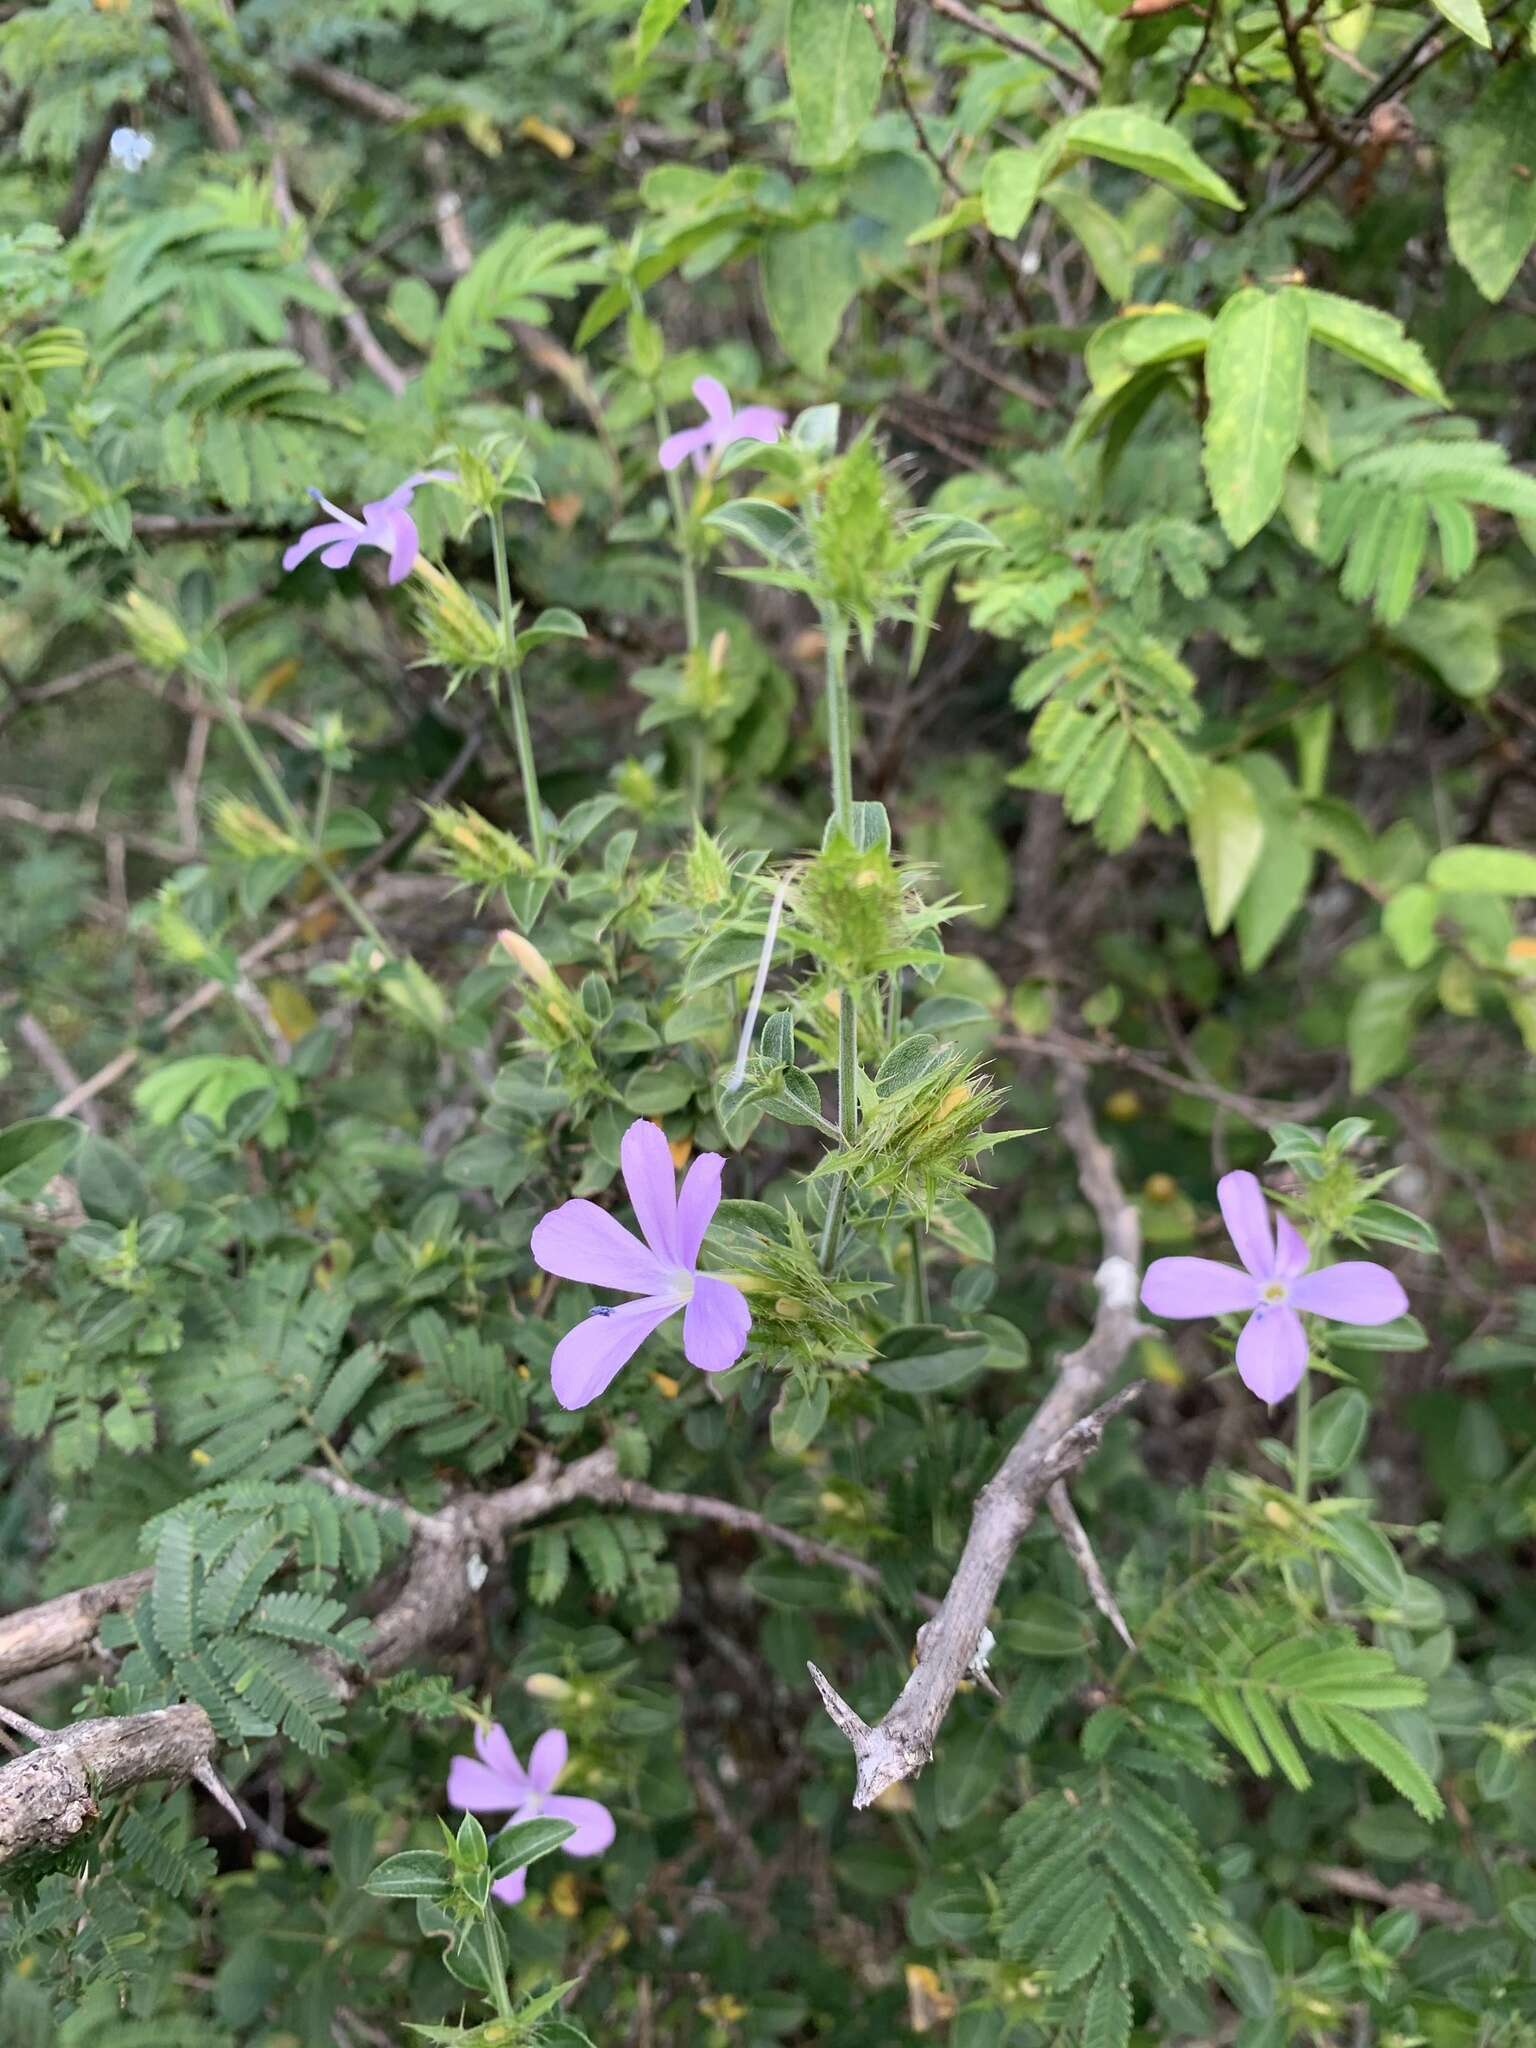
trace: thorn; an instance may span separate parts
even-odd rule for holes
[[[861,1744],[869,1735],[869,1726],[842,1698],[814,1663],[808,1663],[807,1668],[816,1686],[830,1718],[858,1752]]]
[[[195,1767],[192,1776],[235,1821],[242,1830],[247,1830],[248,1824],[245,1815],[236,1799],[211,1764],[205,1762]]]

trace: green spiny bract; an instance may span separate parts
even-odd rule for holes
[[[1021,1132],[987,1132],[985,1126],[1007,1097],[984,1076],[975,1057],[922,1033],[902,1041],[860,1091],[860,1126],[854,1143],[826,1156],[814,1171],[819,1177],[843,1171],[867,1197],[900,1204],[930,1219],[937,1202],[950,1192],[978,1184],[968,1169],[987,1151]]]
[[[893,473],[883,463],[867,430],[829,470],[809,524],[818,592],[826,606],[854,623],[867,650],[881,619],[902,615],[914,588],[914,563],[922,548],[922,538],[911,530]]]
[[[460,882],[477,890],[477,904],[482,906],[494,890],[535,873],[533,856],[516,837],[493,824],[469,806],[427,806],[427,818],[441,865]]]
[[[834,830],[819,852],[797,873],[790,892],[792,938],[813,955],[836,988],[932,961],[929,937],[952,912],[952,898],[934,906],[924,902],[916,885],[927,870],[895,858],[884,842],[861,849]]]
[[[779,1211],[756,1203],[733,1201],[722,1204],[710,1240],[716,1264],[746,1292],[752,1313],[754,1358],[772,1370],[792,1364],[856,1363],[868,1356],[870,1344],[858,1321],[858,1306],[875,1291],[866,1283],[828,1276],[822,1270],[802,1219],[793,1210]]]

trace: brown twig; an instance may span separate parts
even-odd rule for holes
[[[99,127],[78,159],[69,194],[56,222],[57,231],[63,241],[70,241],[79,231],[83,223],[94,187],[108,156],[112,133],[124,118],[125,109],[122,102],[114,102],[103,117]]]
[[[298,229],[305,237],[303,261],[312,279],[337,300],[343,325],[362,362],[395,398],[403,396],[410,380],[383,348],[364,314],[346,294],[334,270],[308,242],[307,229],[291,194],[284,158],[274,148],[271,158],[272,201],[280,219],[289,227]]]
[[[1072,1502],[1066,1484],[1063,1480],[1052,1488],[1046,1498],[1046,1503],[1065,1546],[1080,1570],[1095,1605],[1130,1651],[1135,1652],[1136,1646],[1094,1550]]]
[[[1143,1327],[1136,1314],[1140,1256],[1140,1224],[1135,1207],[1122,1192],[1112,1156],[1093,1125],[1081,1068],[1066,1063],[1060,1068],[1061,1134],[1075,1157],[1082,1188],[1100,1223],[1105,1255],[1096,1277],[1098,1308],[1088,1340],[1061,1360],[1055,1384],[975,1504],[969,1532],[946,1597],[920,1637],[915,1666],[899,1698],[876,1725],[866,1724],[814,1666],[809,1668],[829,1714],[854,1748],[856,1766],[855,1807],[866,1807],[887,1787],[916,1774],[927,1762],[956,1689],[975,1661],[987,1619],[1017,1545],[1052,1488],[1096,1450],[1106,1426],[1140,1394],[1139,1382],[1095,1408]]]
[[[156,17],[166,30],[195,111],[212,145],[224,154],[240,150],[243,140],[239,125],[219,85],[201,41],[176,0],[157,0]]]
[[[347,1702],[371,1680],[399,1671],[462,1624],[484,1579],[486,1558],[498,1554],[513,1531],[581,1501],[715,1522],[779,1545],[803,1563],[825,1563],[876,1588],[883,1582],[879,1568],[852,1554],[778,1526],[752,1510],[706,1496],[668,1492],[623,1477],[611,1447],[562,1465],[546,1453],[526,1478],[490,1494],[466,1493],[429,1514],[385,1498],[340,1473],[319,1467],[305,1475],[342,1497],[401,1518],[409,1531],[410,1547],[404,1577],[375,1617],[358,1676],[326,1657],[318,1660],[337,1698]],[[217,1747],[212,1729],[199,1707],[164,1709],[160,1715],[77,1724],[91,1732],[81,1747],[73,1729],[51,1735],[0,1706],[0,1717],[39,1738],[39,1750],[0,1770],[0,1863],[34,1848],[66,1846],[97,1814],[88,1790],[115,1791],[161,1779],[208,1781]],[[27,1675],[90,1654],[102,1615],[130,1607],[152,1585],[152,1571],[142,1571],[61,1597],[0,1621],[0,1680]]]
[[[1479,1916],[1472,1908],[1448,1895],[1437,1885],[1425,1882],[1408,1882],[1395,1886],[1387,1884],[1370,1873],[1341,1866],[1310,1865],[1306,1875],[1323,1887],[1346,1897],[1391,1908],[1407,1909],[1421,1918],[1452,1926],[1465,1927],[1478,1924]]]
[[[1015,54],[1024,56],[1048,69],[1070,88],[1087,99],[1093,99],[1096,89],[1094,82],[1057,57],[1032,39],[983,19],[961,0],[927,0],[927,4],[936,12]]]

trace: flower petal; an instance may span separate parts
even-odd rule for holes
[[[538,1266],[556,1277],[648,1295],[661,1294],[667,1286],[667,1274],[655,1254],[614,1217],[586,1198],[573,1198],[540,1219],[532,1234],[529,1247]]]
[[[1239,1171],[1224,1175],[1218,1183],[1218,1201],[1232,1241],[1244,1266],[1258,1279],[1272,1278],[1276,1269],[1274,1241],[1265,1195],[1257,1178],[1251,1172]]]
[[[307,529],[285,552],[282,558],[282,567],[289,572],[318,550],[338,540],[351,538],[355,541],[359,536],[338,522],[324,522]]]
[[[753,439],[770,443],[777,441],[785,422],[785,415],[777,409],[763,405],[750,405],[735,414],[730,424],[727,440]]]
[[[658,456],[661,468],[666,471],[675,471],[692,455],[696,456],[707,450],[712,444],[711,429],[706,425],[676,432],[668,436],[661,444]]]
[[[723,445],[720,438],[729,430],[733,417],[733,406],[728,391],[718,379],[705,374],[695,380],[692,389],[695,397],[704,409],[708,417],[710,428],[714,430],[710,437],[713,445]]]
[[[628,1302],[604,1314],[594,1314],[575,1327],[556,1347],[551,1364],[552,1387],[558,1402],[567,1409],[580,1409],[599,1396],[649,1335],[679,1309],[678,1300],[649,1298]]]
[[[538,1794],[546,1794],[552,1790],[563,1770],[568,1758],[568,1743],[566,1735],[560,1729],[548,1729],[536,1740],[530,1753],[528,1776],[531,1785]]]
[[[1408,1298],[1398,1279],[1386,1268],[1373,1262],[1349,1261],[1329,1266],[1295,1280],[1289,1289],[1292,1306],[1333,1320],[1367,1326],[1385,1323],[1408,1311]]]
[[[475,1749],[481,1761],[500,1776],[508,1785],[517,1787],[521,1796],[525,1796],[529,1788],[529,1777],[516,1757],[505,1729],[493,1723],[489,1728],[476,1728],[473,1737]]]
[[[693,1295],[684,1315],[683,1351],[689,1363],[706,1372],[724,1371],[737,1362],[745,1348],[752,1321],[745,1297],[736,1285],[716,1277],[701,1274],[695,1278]]]
[[[519,1867],[492,1885],[491,1895],[504,1905],[516,1905],[521,1903],[525,1897],[527,1876],[526,1867]]]
[[[621,1170],[644,1239],[658,1259],[671,1269],[685,1265],[678,1246],[676,1175],[668,1142],[658,1126],[642,1118],[634,1121],[621,1139]]]
[[[447,1787],[448,1802],[455,1807],[478,1813],[512,1813],[524,1804],[528,1796],[526,1784],[513,1784],[498,1771],[470,1757],[456,1756],[451,1761]]]
[[[353,532],[344,530],[342,539],[325,548],[320,558],[325,567],[336,569],[349,567],[359,546],[367,544],[368,536],[361,531]]]
[[[1141,1303],[1154,1313],[1172,1318],[1186,1318],[1246,1310],[1255,1306],[1259,1296],[1255,1280],[1245,1271],[1195,1256],[1158,1258],[1148,1269],[1141,1288]]]
[[[417,527],[409,513],[399,506],[370,506],[365,509],[372,525],[376,525],[379,546],[388,546],[390,555],[387,582],[393,586],[404,580],[410,573],[419,552],[419,536]]]
[[[703,1240],[721,1198],[721,1178],[724,1161],[722,1155],[702,1152],[693,1159],[682,1184],[677,1203],[677,1244],[683,1266],[695,1269]]]
[[[458,482],[457,473],[441,469],[435,469],[413,473],[394,488],[381,503],[392,508],[403,508],[409,505],[415,489],[428,482]]]
[[[555,1794],[543,1801],[543,1811],[549,1818],[571,1822],[577,1831],[560,1846],[564,1854],[581,1857],[599,1854],[612,1845],[616,1834],[615,1822],[608,1809],[599,1802],[589,1798]]]
[[[1290,1280],[1303,1273],[1310,1259],[1310,1253],[1305,1241],[1286,1216],[1277,1212],[1275,1219],[1276,1245],[1275,1278]]]
[[[1259,1308],[1248,1320],[1238,1340],[1235,1356],[1240,1377],[1251,1392],[1269,1404],[1279,1400],[1293,1392],[1306,1370],[1309,1346],[1299,1318],[1288,1306]]]

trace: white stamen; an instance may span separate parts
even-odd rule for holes
[[[368,531],[365,522],[359,520],[316,493],[316,501],[337,520],[359,532]]]
[[[755,1026],[765,989],[788,885],[786,876],[780,879],[773,898],[757,970],[740,1038],[735,1066],[724,1085],[724,1093],[734,1093],[743,1085]]]

